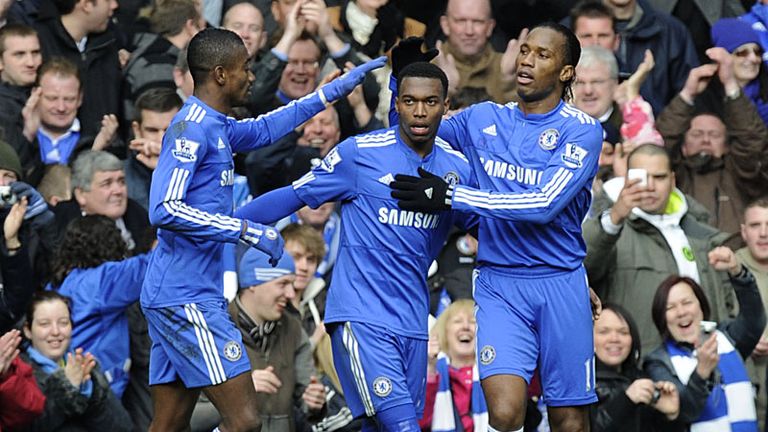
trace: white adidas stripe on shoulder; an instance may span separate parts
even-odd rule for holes
[[[579,120],[580,124],[588,124],[592,125],[596,124],[596,120],[592,117],[580,110],[576,108],[569,105],[564,105],[560,111],[560,115],[566,118],[575,118]]]
[[[395,144],[396,140],[394,130],[389,130],[384,133],[372,134],[360,136],[355,138],[356,143],[358,148],[369,148],[389,146]]]
[[[435,142],[436,145],[444,150],[448,153],[458,157],[468,164],[468,160],[464,154],[452,148],[449,143],[440,137],[436,137]]]

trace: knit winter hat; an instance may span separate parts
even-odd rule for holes
[[[747,22],[737,18],[724,18],[719,20],[712,26],[711,33],[712,40],[715,47],[721,47],[732,53],[739,47],[748,43],[754,43],[760,46],[760,40],[758,35]]]
[[[19,157],[14,149],[8,144],[0,139],[0,169],[2,169],[14,172],[17,176],[20,181],[22,178],[22,168]]]
[[[295,273],[295,265],[292,257],[286,250],[283,254],[277,265],[273,268],[269,262],[269,256],[262,252],[253,248],[249,248],[240,260],[240,264],[238,270],[238,276],[239,288],[242,289],[262,284],[281,277],[287,275]]]

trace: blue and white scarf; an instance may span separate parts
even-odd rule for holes
[[[758,428],[752,386],[742,359],[727,336],[718,330],[717,337],[719,360],[717,368],[721,378],[714,387],[699,418],[691,424],[691,432],[757,432]],[[677,375],[683,384],[687,385],[691,375],[695,370],[698,362],[692,351],[682,348],[672,341],[666,341],[666,347]]]
[[[446,353],[440,352],[438,356],[436,367],[439,377],[438,390],[435,401],[433,413],[432,426],[431,430],[434,432],[451,432],[456,430],[453,401],[450,385],[450,364]],[[474,426],[474,431],[485,431],[488,426],[488,419],[487,406],[479,379],[479,373],[476,363],[473,367],[472,376],[471,409]]]

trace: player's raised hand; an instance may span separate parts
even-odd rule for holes
[[[364,63],[345,73],[338,78],[323,86],[319,90],[324,95],[327,102],[331,103],[349,94],[356,87],[363,82],[367,73],[373,70],[383,67],[386,63],[386,57],[382,56]]]
[[[418,169],[419,177],[401,174],[397,174],[394,181],[390,183],[390,188],[393,189],[390,196],[398,200],[398,205],[401,209],[428,212],[436,212],[450,209],[453,186],[448,184],[445,180],[419,167]]]
[[[270,258],[269,262],[274,267],[276,266],[283,254],[284,250],[284,243],[282,238],[275,228],[242,219],[240,239],[252,247],[268,255]]]
[[[397,45],[393,47],[391,54],[392,60],[392,74],[396,79],[404,67],[412,63],[419,62],[429,62],[438,55],[438,49],[430,49],[426,51],[422,51],[422,46],[424,43],[424,39],[420,37],[409,37],[400,41]]]
[[[279,389],[282,385],[281,381],[274,372],[274,366],[268,366],[267,368],[254,370],[252,371],[251,375],[255,391],[259,393],[276,394]]]
[[[313,375],[310,379],[310,383],[305,389],[302,395],[303,400],[309,409],[316,412],[321,410],[325,404],[326,393],[324,385]]]

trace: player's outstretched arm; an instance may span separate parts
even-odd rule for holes
[[[398,200],[398,205],[404,209],[432,212],[449,209],[491,218],[538,223],[547,223],[553,220],[574,197],[587,186],[597,172],[597,162],[602,142],[602,132],[599,125],[584,125],[583,129],[565,145],[554,153],[543,173],[540,183],[535,187],[517,192],[505,193],[489,190],[484,190],[463,185],[450,186],[441,179],[420,169],[420,177],[407,176],[398,174],[390,185],[393,189],[392,196]]]
[[[303,201],[300,200],[293,187],[289,185],[269,192],[256,198],[239,209],[235,211],[235,217],[262,224],[272,224],[294,213],[306,205]]]
[[[385,65],[387,58],[382,56],[354,68],[332,81],[324,85],[314,92],[277,109],[256,118],[241,120],[230,119],[230,129],[229,138],[233,151],[238,152],[248,151],[271,144],[314,116],[325,109],[327,104],[333,103],[351,93],[353,89],[363,82],[366,74]]]

